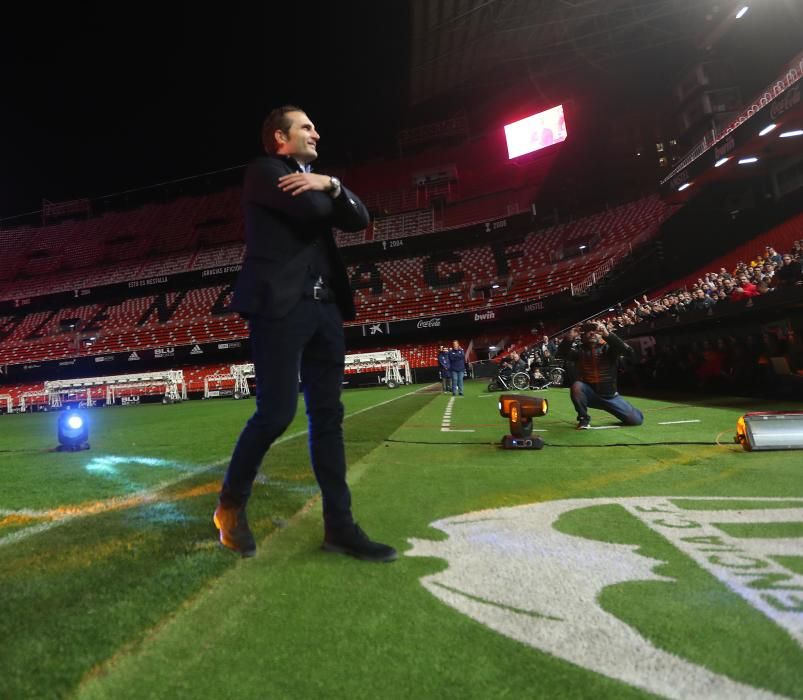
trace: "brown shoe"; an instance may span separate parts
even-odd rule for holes
[[[254,537],[248,525],[245,507],[235,507],[218,504],[213,517],[214,524],[220,531],[219,536],[221,545],[239,554],[243,557],[253,557],[256,553],[256,545]]]

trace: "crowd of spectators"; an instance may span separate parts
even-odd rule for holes
[[[708,332],[699,333],[696,339],[685,334],[682,340],[663,336],[655,338],[655,345],[641,348],[637,358],[620,364],[620,377],[626,386],[655,389],[701,390],[707,392],[727,392],[754,395],[803,397],[803,341],[790,326],[782,331],[745,334],[738,337]],[[722,268],[699,277],[695,283],[652,299],[645,296],[634,301],[630,308],[619,307],[593,319],[613,333],[653,320],[681,317],[690,311],[711,310],[726,304],[743,303],[749,305],[753,298],[771,293],[777,289],[803,286],[803,239],[794,242],[789,252],[780,254],[770,245],[748,263],[739,262],[733,271]],[[566,366],[567,374],[571,378],[573,368]]]
[[[620,374],[626,386],[739,393],[754,395],[793,395],[803,399],[803,341],[790,327],[782,332],[745,334],[738,337],[705,332],[696,340],[687,335],[681,340],[665,337],[656,338],[654,346],[643,348],[636,358],[620,363]],[[619,307],[595,318],[594,322],[604,325],[608,332],[618,333],[647,321],[669,318],[678,318],[691,311],[706,311],[728,304],[750,304],[751,299],[785,288],[803,287],[803,239],[794,242],[789,252],[781,254],[769,245],[749,263],[740,262],[730,271],[722,267],[716,272],[706,273],[692,284],[651,299],[646,296],[635,300],[630,308]],[[555,343],[564,336],[557,336],[527,349],[522,355],[527,359],[549,343],[553,352],[546,353],[549,362],[553,361]],[[565,367],[568,382],[572,381],[574,373],[570,362]],[[511,353],[513,361],[519,356]]]
[[[657,337],[655,345],[642,352],[639,360],[623,368],[623,381],[626,386],[637,386],[643,389],[699,390],[708,393],[725,393],[745,395],[803,398],[803,338],[790,327],[736,336],[702,334],[681,339]]]
[[[666,318],[676,318],[691,310],[708,310],[724,304],[747,301],[753,298],[771,293],[777,289],[803,285],[803,239],[795,241],[789,253],[780,254],[771,246],[767,246],[764,252],[748,263],[739,262],[733,271],[721,267],[718,272],[708,272],[693,284],[652,299],[645,295],[640,299],[636,299],[630,309],[618,305],[612,314],[594,319],[605,324],[609,331],[635,326],[645,321]]]

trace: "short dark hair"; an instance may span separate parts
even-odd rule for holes
[[[305,112],[302,108],[291,104],[287,104],[271,110],[263,122],[262,129],[262,139],[265,150],[269,153],[277,153],[278,145],[274,135],[276,130],[280,130],[287,135],[292,124],[292,120],[286,116],[291,112]]]

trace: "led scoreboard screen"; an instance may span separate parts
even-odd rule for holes
[[[504,126],[507,144],[509,160],[513,158],[542,149],[565,140],[567,136],[563,107],[561,104],[548,110],[538,113]]]

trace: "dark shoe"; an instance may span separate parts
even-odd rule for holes
[[[591,422],[589,416],[584,418],[578,418],[577,428],[578,430],[585,429],[589,429]]]
[[[220,541],[221,545],[239,554],[243,557],[253,557],[256,552],[256,545],[254,537],[248,525],[245,507],[235,507],[219,504],[215,511],[213,518],[214,523],[220,532]]]
[[[326,530],[324,541],[321,548],[326,551],[347,554],[362,560],[378,562],[390,562],[396,560],[398,555],[395,549],[387,545],[371,541],[364,531],[356,523],[344,528]]]

